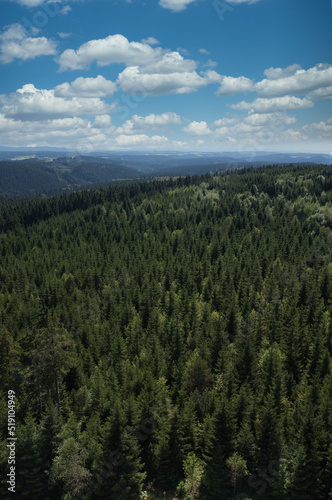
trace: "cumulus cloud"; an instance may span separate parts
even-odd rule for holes
[[[143,39],[142,38],[141,42],[146,44],[153,45],[160,45],[160,43],[156,38],[152,37],[147,37],[149,38]]]
[[[143,68],[145,73],[164,73],[192,71],[197,65],[194,60],[186,59],[177,51],[173,52],[163,50],[161,47],[151,47],[151,39],[147,39],[144,43],[140,42],[129,42],[127,38],[122,35],[116,35],[111,35],[103,39],[96,40],[92,40],[84,44],[76,51],[69,49],[65,51],[56,59],[60,66],[61,71],[69,69],[88,69],[93,62],[96,62],[97,66],[104,66],[116,63],[121,63],[129,67],[136,66]]]
[[[119,148],[128,149],[132,148],[157,149],[169,147],[182,148],[186,144],[182,141],[170,141],[165,135],[150,135],[147,133],[141,133],[131,134],[119,133],[119,128],[112,126],[110,115],[103,115],[97,116],[93,122],[85,118],[79,117],[72,117],[53,119],[49,119],[45,121],[32,121],[20,120],[8,117],[0,113],[0,131],[4,140],[13,146],[26,146],[30,145],[67,147],[80,152],[102,149],[110,149]]]
[[[183,129],[186,133],[192,136],[202,136],[209,135],[211,134],[211,130],[208,126],[206,121],[196,122],[198,121],[193,121],[187,126]]]
[[[332,138],[332,118],[331,118],[326,121],[323,121],[306,125],[302,129],[307,133],[308,131],[311,135],[311,133],[314,132],[318,133],[318,138],[321,139]]]
[[[257,3],[257,2],[261,0],[224,0],[228,3],[236,5],[243,4],[249,4],[249,5]]]
[[[146,73],[137,66],[132,66],[125,69],[118,77],[118,82],[121,88],[125,93],[132,94],[154,95],[171,94],[182,94],[194,92],[199,88],[209,84],[218,82],[220,77],[216,72],[211,70],[204,72],[200,75],[195,71],[167,73]]]
[[[10,63],[15,60],[24,60],[33,59],[40,56],[47,55],[55,55],[57,51],[57,46],[56,42],[43,37],[29,36],[23,26],[19,24],[13,24],[6,27],[4,31],[0,35],[0,63],[5,64]],[[34,30],[33,36],[38,32],[38,30]]]
[[[56,97],[54,90],[39,89],[35,88],[33,84],[26,84],[14,93],[7,95],[0,95],[0,112],[5,113],[7,117],[18,118],[22,120],[45,120],[50,118],[61,117],[105,114],[109,112],[113,109],[114,105],[109,105],[97,98],[75,97],[70,98]]]
[[[95,78],[86,78],[80,77],[75,80],[71,83],[65,82],[55,87],[54,92],[54,96],[67,97],[73,97],[77,96],[86,97],[108,97],[113,95],[117,88],[115,83],[106,79],[103,76],[99,75]]]
[[[131,147],[133,146],[138,147],[142,146],[151,148],[156,147],[167,146],[169,142],[168,138],[164,136],[155,135],[151,137],[145,134],[127,135],[122,134],[116,137],[115,141],[118,146],[125,147]]]
[[[332,82],[332,65],[328,64],[318,64],[313,67],[306,70],[297,65],[290,66],[284,70],[280,68],[271,68],[265,71],[267,78],[259,82],[255,85],[255,89],[259,95],[268,97],[305,94],[311,91],[331,86]]]
[[[44,120],[23,120],[12,118],[0,112],[0,132],[5,143],[21,147],[30,145],[67,147],[75,150],[80,153],[85,151],[120,148],[127,149],[134,148],[157,149],[169,147],[176,148],[182,148],[187,144],[182,141],[171,141],[164,135],[152,135],[147,131],[150,122],[164,124],[178,121],[179,117],[174,113],[167,113],[160,115],[149,115],[145,117],[133,116],[133,122],[141,124],[143,120],[146,129],[145,133],[125,133],[118,127],[113,126],[109,115],[100,115],[95,117],[94,121],[81,117],[51,118]]]
[[[285,78],[292,76],[299,70],[301,70],[301,66],[297,64],[293,64],[285,68],[276,68],[272,67],[265,70],[264,74],[268,79],[272,79],[272,80],[276,79]]]
[[[12,0],[21,5],[31,8],[40,6],[44,4],[57,4],[61,2],[61,0],[55,1],[57,0]],[[55,8],[57,8],[57,12],[61,14],[67,14],[73,9],[68,5],[66,5],[60,10],[58,6]]]
[[[56,60],[60,66],[60,71],[69,70],[88,69],[93,62],[96,62],[97,66],[101,67],[115,63],[122,63],[126,65],[149,64],[156,62],[162,56],[163,52],[160,47],[153,48],[150,44],[139,42],[129,42],[127,38],[120,34],[111,35],[103,39],[91,40],[81,45],[77,51],[70,49],[65,50]]]
[[[182,122],[181,117],[177,114],[173,112],[166,112],[159,115],[154,114],[150,114],[144,117],[142,116],[134,115],[131,119],[126,121],[123,126],[118,128],[118,134],[132,134],[136,133],[145,129],[149,129],[151,130],[167,126],[181,124]]]
[[[168,51],[158,47],[152,48],[151,43],[155,40],[150,38],[140,42],[130,42],[123,35],[112,35],[103,39],[90,41],[84,44],[76,51],[69,49],[65,51],[56,59],[60,66],[60,70],[71,69],[87,69],[94,61],[99,66],[109,65],[115,63],[123,63],[126,67],[118,76],[117,84],[125,93],[132,94],[157,95],[173,93],[180,94],[192,92],[203,86],[221,81],[220,75],[211,69],[200,73],[197,72],[197,64],[194,60],[185,58],[177,51]],[[214,62],[210,61],[210,67],[215,66]]]
[[[100,116],[96,116],[94,121],[93,126],[96,128],[109,128],[111,125],[111,117],[108,115],[98,115]]]
[[[166,112],[158,115],[154,114],[150,114],[144,117],[136,115],[133,116],[131,120],[134,125],[141,127],[156,127],[171,125],[181,124],[182,121],[180,116],[173,112]]]
[[[242,76],[236,78],[228,76],[221,76],[221,83],[220,87],[217,92],[217,95],[233,95],[238,93],[242,93],[254,90],[254,82],[246,77]]]
[[[239,122],[239,117],[231,117],[233,118],[224,117],[224,118],[216,120],[210,125],[214,127],[219,127],[230,126],[235,124]]]
[[[290,117],[283,113],[269,113],[263,114],[255,113],[251,114],[244,119],[244,122],[254,126],[261,126],[269,125],[273,124],[275,127],[295,124],[298,120],[294,117]]]
[[[24,6],[31,7],[35,7],[40,5],[45,2],[43,1],[45,0],[16,0],[17,2],[18,3]]]
[[[199,122],[195,121],[191,122],[184,130],[192,139],[193,144],[197,144],[197,141],[204,139],[204,143],[224,148],[233,147],[239,148],[242,150],[263,150],[276,143],[281,144],[294,143],[300,141],[306,140],[307,135],[305,130],[297,130],[288,127],[295,124],[297,121],[295,117],[291,117],[281,111],[275,113],[263,114],[255,113],[244,116],[239,114],[235,116],[222,118],[209,123],[203,121]]]
[[[229,106],[230,108],[238,110],[244,110],[249,111],[253,113],[267,113],[290,110],[296,110],[300,109],[313,107],[313,102],[305,98],[301,99],[293,96],[283,96],[285,97],[270,98],[272,99],[264,98],[258,98],[252,102],[243,101]]]
[[[174,12],[179,12],[185,10],[188,5],[196,1],[197,0],[160,0],[159,4],[164,8],[170,10]]]
[[[189,4],[193,3],[197,0],[160,0],[159,3],[162,7],[170,10],[174,12],[179,12],[185,10]],[[245,3],[250,5],[256,3],[261,0],[224,0],[228,3],[236,5]]]
[[[19,147],[26,146],[33,144],[38,144],[38,146],[53,146],[68,147],[81,150],[83,145],[88,143],[102,146],[107,142],[107,136],[92,124],[89,120],[78,117],[51,119],[44,121],[24,121],[6,117],[4,114],[0,114],[0,129],[3,139],[8,144]]]
[[[187,72],[195,70],[197,66],[196,62],[192,60],[188,59],[184,59],[180,53],[176,51],[177,52],[170,52],[165,54],[157,61],[150,64],[144,65],[141,69],[141,73],[154,74],[152,73],[161,74],[165,74],[179,72]]]
[[[252,80],[244,76],[236,77],[226,76],[222,76],[220,82],[220,87],[217,92],[218,96],[229,95],[234,95],[238,93],[249,92],[256,92],[258,96],[267,98],[293,96],[303,95],[313,100],[326,99],[331,98],[332,80],[332,65],[328,64],[318,64],[307,70],[302,69],[299,64],[294,64],[285,68],[276,68],[272,67],[265,70],[264,75],[266,78],[256,83]]]
[[[315,90],[309,93],[308,93],[307,97],[314,100],[319,100],[332,99],[332,86],[328,86],[330,87],[325,87],[318,89]]]

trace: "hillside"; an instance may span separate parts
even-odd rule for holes
[[[23,499],[173,499],[232,500],[240,498],[261,499],[326,499],[332,495],[332,299],[332,172],[329,166],[302,165],[283,167],[265,167],[218,174],[136,183],[84,191],[38,200],[12,201],[0,207],[1,262],[0,267],[0,419],[3,450],[7,442],[7,390],[16,391],[16,487]],[[71,176],[92,182],[82,163],[71,170]],[[0,454],[1,477],[7,477],[7,453]],[[100,180],[102,170],[95,169]]]
[[[231,152],[227,153],[158,153],[138,153],[102,152],[84,156],[73,153],[57,151],[32,151],[28,150],[14,151],[0,151],[0,180],[0,199],[16,197],[41,196],[61,193],[109,184],[116,184],[136,180],[141,180],[171,176],[200,175],[247,167],[256,167],[269,164],[293,164],[307,162],[321,164],[331,164],[331,157],[327,155],[286,154],[276,153],[267,154],[262,152],[244,153]]]
[[[57,192],[75,190],[91,184],[100,184],[117,180],[138,178],[141,174],[135,169],[128,166],[104,160],[100,158],[82,157],[60,157],[49,160],[33,158],[29,159],[9,161],[0,161],[0,197],[26,196],[57,193]]]

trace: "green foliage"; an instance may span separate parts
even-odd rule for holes
[[[183,466],[185,478],[185,484],[186,490],[190,497],[196,497],[199,490],[202,478],[204,471],[204,465],[201,459],[196,456],[194,452],[190,452],[184,461]]]
[[[0,364],[0,417],[1,443],[7,442],[7,390],[15,389],[19,460],[18,487],[29,498],[91,498],[138,499],[143,492],[161,499],[163,495],[211,500],[223,498],[328,498],[331,492],[332,378],[332,216],[332,170],[323,166],[290,166],[253,169],[221,175],[148,182],[5,204],[0,208]],[[0,453],[0,471],[6,475],[6,453]]]
[[[82,493],[88,482],[91,474],[85,467],[86,454],[73,437],[70,437],[62,443],[58,450],[51,469],[51,481],[54,483],[62,483],[65,491],[70,493],[72,498],[76,497],[80,498]]]
[[[48,489],[48,479],[42,454],[42,445],[40,429],[32,415],[28,415],[24,422],[24,426],[20,426],[17,431],[17,447],[16,451],[17,457],[17,461],[15,465],[17,478],[16,488],[21,498],[30,498],[43,499],[47,495]]]
[[[0,389],[6,391],[15,389],[18,382],[19,369],[20,363],[21,349],[18,343],[14,340],[13,336],[9,333],[5,327],[3,327],[0,332],[0,364],[1,368]]]
[[[231,481],[234,489],[234,496],[236,493],[237,485],[239,481],[241,481],[244,477],[248,476],[248,471],[246,461],[235,451],[227,460],[227,465],[231,477]]]

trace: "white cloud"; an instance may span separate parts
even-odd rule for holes
[[[0,130],[2,133],[11,131],[16,130],[18,122],[11,118],[7,118],[4,113],[0,113]],[[21,122],[22,124],[24,123],[22,122]]]
[[[28,36],[26,31],[22,25],[18,24],[13,24],[6,27],[5,31],[0,36],[0,63],[5,64],[10,63],[16,59],[23,60],[33,59],[39,56],[48,55],[55,55],[57,51],[56,48],[56,42],[43,37]],[[32,34],[36,34],[37,30]]]
[[[213,59],[209,59],[203,66],[203,67],[207,67],[212,68],[216,67],[218,64],[217,62],[212,60]]]
[[[108,97],[113,95],[117,88],[115,83],[106,79],[103,76],[99,75],[95,78],[86,78],[80,77],[75,80],[71,83],[65,82],[55,87],[54,92],[54,96],[65,97],[72,97],[76,96],[87,97]]]
[[[63,15],[67,15],[68,13],[72,11],[72,7],[68,5],[66,5],[58,12]]]
[[[207,49],[202,48],[200,49],[199,50],[200,53],[209,55],[211,53],[206,50]]]
[[[264,71],[266,78],[256,83],[252,80],[243,76],[238,77],[224,76],[221,77],[220,87],[216,94],[220,96],[223,95],[232,95],[244,92],[256,92],[258,96],[267,98],[276,97],[290,97],[299,95],[303,95],[310,99],[317,100],[331,98],[332,80],[332,65],[326,64],[319,64],[307,70],[302,69],[299,64],[294,64],[285,68],[269,68]]]
[[[319,100],[332,99],[332,86],[328,86],[330,87],[324,87],[313,91],[308,94],[307,95],[308,98],[315,100]]]
[[[249,111],[253,113],[267,113],[290,110],[296,110],[300,109],[313,107],[313,102],[307,99],[303,98],[303,99],[292,96],[283,96],[285,97],[270,98],[272,99],[262,98],[258,98],[252,102],[243,101],[229,106],[230,108],[238,110],[245,110]]]
[[[188,49],[181,47],[177,47],[176,51],[186,56],[189,56],[190,52]]]
[[[26,84],[15,93],[7,95],[0,95],[0,112],[5,113],[7,117],[12,117],[24,120],[46,120],[51,118],[62,117],[85,116],[94,115],[105,114],[111,111],[114,106],[109,105],[97,98],[75,97],[69,98],[59,97],[55,96],[54,90],[39,89],[35,88],[33,84]]]
[[[237,5],[246,3],[250,5],[256,3],[261,0],[224,0],[228,3],[234,4]]]
[[[144,43],[140,42],[129,42],[127,38],[119,34],[115,35],[111,35],[103,39],[96,40],[92,40],[84,44],[76,51],[69,49],[65,51],[56,59],[60,66],[61,71],[69,69],[87,69],[95,61],[99,67],[117,63],[121,63],[129,67],[136,66],[143,68],[145,73],[161,73],[182,72],[194,70],[197,65],[194,60],[186,59],[177,51],[173,52],[163,50],[160,46],[155,48],[151,47],[151,39],[147,39]],[[146,42],[150,40],[150,44]]]
[[[197,144],[197,139],[205,139],[205,147],[216,148],[214,147],[233,148],[240,150],[246,151],[264,150],[272,147],[276,144],[293,144],[300,141],[306,141],[308,137],[304,130],[298,130],[288,127],[295,124],[297,121],[295,117],[291,117],[284,113],[278,112],[277,113],[261,114],[256,113],[245,116],[239,114],[232,117],[224,117],[209,124],[205,122],[192,122],[183,130],[191,136],[193,144]]]
[[[170,142],[169,138],[163,135],[150,135],[147,133],[131,134],[119,133],[119,129],[111,125],[111,118],[107,115],[97,116],[93,122],[85,118],[77,117],[54,119],[49,119],[46,121],[24,121],[6,117],[4,114],[0,114],[0,130],[2,137],[6,144],[19,147],[31,145],[59,147],[65,147],[73,149],[78,153],[96,150],[125,149],[148,149],[183,148],[187,144],[179,140]]]
[[[217,139],[222,136],[224,136],[224,137],[230,134],[230,129],[227,127],[218,127],[214,132],[214,137]]]
[[[271,68],[265,71],[265,75],[270,77],[259,82],[255,85],[255,89],[259,95],[267,97],[282,96],[293,94],[303,94],[332,85],[332,65],[326,64],[317,64],[317,65],[307,70],[303,70],[297,65],[291,66],[283,70],[279,68]]]
[[[236,78],[228,76],[221,76],[221,84],[216,94],[219,95],[232,95],[245,92],[252,91],[254,87],[254,82],[246,77],[242,76]]]
[[[175,94],[182,94],[194,92],[199,88],[209,84],[218,82],[220,77],[217,73],[211,70],[205,72],[200,75],[195,71],[188,72],[161,73],[147,74],[137,66],[133,66],[125,69],[118,77],[118,82],[121,88],[125,93],[145,95],[158,95],[174,93]]]
[[[234,125],[240,121],[239,117],[234,117],[230,118],[226,117],[225,118],[219,119],[215,121],[211,124],[211,126],[216,127],[222,127]]]
[[[16,119],[0,114],[0,130],[2,137],[6,144],[14,146],[26,146],[32,144],[38,144],[38,146],[68,147],[80,152],[102,149],[126,148],[143,148],[145,149],[175,147],[173,148],[182,147],[186,144],[181,141],[170,141],[165,135],[148,135],[147,133],[133,134],[129,134],[119,133],[119,129],[111,124],[111,118],[107,115],[103,115],[97,116],[93,122],[85,118],[77,117],[71,117],[54,119],[50,119],[43,121],[29,121]],[[136,117],[135,121],[143,117]],[[156,121],[160,121],[157,116]]]
[[[179,94],[192,92],[203,86],[214,83],[220,82],[221,76],[211,69],[199,74],[196,70],[197,64],[194,60],[185,58],[177,51],[167,51],[159,47],[154,48],[146,42],[152,39],[147,39],[143,42],[129,42],[123,35],[113,35],[99,40],[92,40],[84,44],[76,51],[69,49],[62,53],[56,60],[60,65],[60,70],[88,68],[92,62],[96,62],[98,66],[102,66],[115,63],[121,63],[127,66],[118,76],[117,82],[124,92],[130,94],[158,95],[172,93]],[[215,65],[214,61],[210,61],[211,66]]]
[[[61,0],[12,0],[21,5],[31,8],[40,6],[44,4],[55,4],[60,3]],[[58,13],[62,14],[66,14],[72,10],[71,6],[65,5],[61,10],[57,10]]]
[[[35,7],[40,5],[45,2],[43,1],[45,0],[16,0],[17,2],[18,3],[24,6],[31,7]]]
[[[196,69],[197,65],[193,60],[188,59],[184,59],[182,55],[178,52],[168,52],[162,56],[159,60],[150,64],[145,65],[140,69],[141,73],[152,74],[166,74],[180,72],[187,72],[192,71]]]
[[[151,64],[158,61],[164,52],[159,47],[153,48],[147,43],[135,42],[129,42],[127,38],[117,33],[116,35],[111,35],[103,39],[91,40],[85,43],[76,51],[72,49],[65,50],[56,60],[59,63],[61,71],[70,69],[74,70],[81,69],[88,69],[93,62],[96,62],[99,67],[109,65],[115,63],[122,63],[126,65],[144,65]]]
[[[94,121],[93,126],[96,128],[109,128],[111,125],[111,117],[108,115],[98,115],[100,116],[96,116]]]
[[[166,112],[159,115],[154,114],[150,114],[144,117],[136,115],[133,116],[131,120],[135,126],[144,127],[146,126],[151,127],[156,127],[170,125],[181,124],[182,121],[179,115],[173,112]]]
[[[261,126],[270,125],[270,127],[273,122],[273,126],[276,127],[295,124],[298,120],[296,118],[287,116],[285,113],[265,113],[267,114],[252,113],[243,120],[247,123],[254,126]]]
[[[186,133],[192,136],[202,136],[209,135],[211,134],[211,130],[208,126],[206,121],[196,122],[198,121],[192,121],[188,126],[183,129]]]
[[[179,12],[186,9],[187,6],[192,3],[196,1],[197,0],[160,0],[159,3],[162,7],[170,10],[174,12]]]
[[[179,12],[185,10],[188,5],[198,0],[160,0],[159,3],[162,7],[170,10],[174,12]],[[228,3],[236,5],[246,3],[250,5],[256,3],[261,0],[224,0]]]
[[[307,132],[311,133],[314,132],[318,133],[318,138],[323,139],[329,138],[330,140],[332,137],[332,117],[325,122],[323,121],[316,123],[309,124],[304,126],[303,129],[307,134]]]
[[[169,142],[168,138],[164,136],[155,135],[151,137],[145,134],[138,134],[134,135],[120,135],[115,138],[115,141],[117,145],[122,147],[141,146],[152,148],[155,147],[167,146]]]
[[[265,70],[264,75],[269,79],[273,79],[271,80],[285,78],[292,76],[299,70],[301,70],[301,66],[297,64],[292,65],[285,68],[276,68],[272,67]]]
[[[71,33],[59,32],[58,33],[59,37],[63,39],[69,38],[71,35]]]
[[[52,146],[67,147],[80,150],[87,145],[104,146],[107,142],[108,136],[94,127],[89,120],[78,117],[55,119],[49,119],[46,121],[26,121],[11,119],[0,113],[0,129],[2,137],[6,144],[19,147],[27,146],[33,143],[39,146]]]
[[[152,37],[147,37],[149,38],[143,39],[142,38],[141,42],[149,45],[160,45],[160,43],[156,38]]]
[[[142,116],[134,115],[131,119],[126,121],[122,126],[118,128],[118,134],[136,134],[144,129],[148,129],[153,130],[162,127],[173,125],[177,125],[182,123],[181,117],[177,114],[173,112],[166,112],[159,115],[154,114],[150,114],[144,117]]]

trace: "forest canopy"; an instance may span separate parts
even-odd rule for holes
[[[0,469],[2,478],[8,474],[7,428],[8,390],[16,391],[16,489],[21,499],[177,499],[228,500],[237,498],[306,500],[332,498],[332,190],[332,170],[325,165],[282,166],[272,166],[214,175],[192,176],[111,187],[42,199],[8,202],[0,208],[0,417],[1,439]],[[3,479],[1,497],[6,498],[7,484]]]

